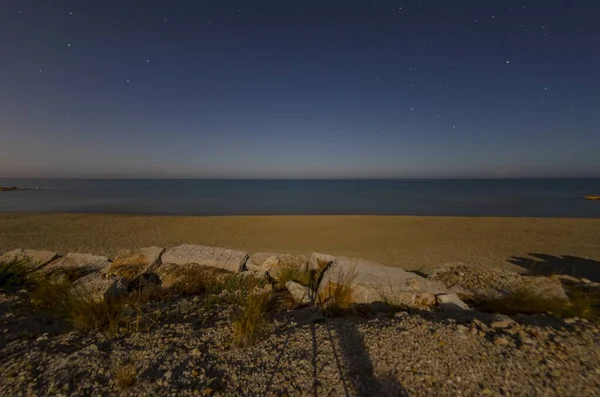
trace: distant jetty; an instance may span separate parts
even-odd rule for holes
[[[588,200],[599,200],[600,202],[600,196],[586,196],[585,199]]]
[[[41,190],[40,188],[32,189],[22,188],[13,186],[11,187],[0,187],[0,192],[3,191],[17,191],[34,190]]]

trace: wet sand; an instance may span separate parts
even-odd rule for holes
[[[518,270],[517,265],[528,267],[533,264],[537,269],[559,271],[597,279],[600,274],[600,219],[469,218],[390,216],[252,216],[204,217],[67,214],[0,214],[0,252],[16,248],[46,249],[60,252],[87,252],[112,256],[121,249],[154,245],[168,247],[185,243],[211,245],[245,250],[252,253],[261,251],[309,254],[313,251],[371,259],[387,265],[425,272],[438,265],[458,262],[478,266],[488,266]]]

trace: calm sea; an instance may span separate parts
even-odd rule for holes
[[[326,214],[476,216],[548,217],[577,217],[600,218],[600,202],[583,200],[585,195],[600,195],[600,179],[476,180],[166,180],[0,179],[0,186],[15,186],[42,189],[16,192],[0,192],[0,212],[56,212],[195,215]]]

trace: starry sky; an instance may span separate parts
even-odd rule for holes
[[[1,0],[0,5],[0,177],[327,178],[423,178],[600,177],[600,2],[596,0],[437,0],[343,0],[196,1],[171,0]]]

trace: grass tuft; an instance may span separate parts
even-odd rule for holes
[[[206,290],[206,303],[223,304],[236,304],[243,305],[247,297],[251,295],[255,295],[261,291],[269,282],[265,279],[257,279],[252,277],[237,275],[232,275],[227,277],[222,281],[209,285]]]
[[[129,296],[117,299],[105,300],[99,300],[83,290],[74,291],[71,282],[67,279],[56,280],[39,277],[35,282],[30,294],[30,299],[33,305],[39,310],[51,313],[57,318],[64,321],[77,330],[96,330],[105,332],[113,338],[123,334],[148,330],[158,319],[161,313],[148,313],[144,308],[144,304],[149,300],[149,295],[144,292],[135,292]]]
[[[167,275],[160,275],[161,278],[169,279],[167,290],[172,294],[177,295],[201,295],[206,293],[217,286],[222,285],[229,276],[229,273],[218,269],[214,269],[206,267],[190,265],[182,266],[178,265],[174,265]],[[164,280],[163,285],[164,288]]]
[[[305,286],[310,286],[313,281],[313,276],[314,272],[309,271],[311,270],[295,267],[283,267],[277,269],[277,281],[276,288],[281,290],[286,288],[287,281],[294,281],[299,283]]]
[[[129,363],[116,366],[113,371],[114,380],[118,388],[122,390],[125,390],[134,386],[137,380],[137,370],[134,364]]]
[[[242,306],[236,315],[233,322],[233,344],[240,347],[246,347],[255,343],[263,336],[267,329],[267,325],[266,314],[269,303],[271,300],[271,294],[266,293],[264,294],[256,294],[248,295],[245,299]]]
[[[340,269],[334,278],[334,281],[328,281],[326,285],[321,290],[318,297],[319,302],[327,316],[338,316],[343,315],[351,309],[353,305],[353,291],[352,286],[357,275],[356,271],[353,269],[346,270]]]
[[[28,278],[27,276],[29,272],[28,268],[27,263],[20,261],[12,261],[10,262],[4,262],[0,263],[0,287],[18,287],[23,286],[28,284]]]

